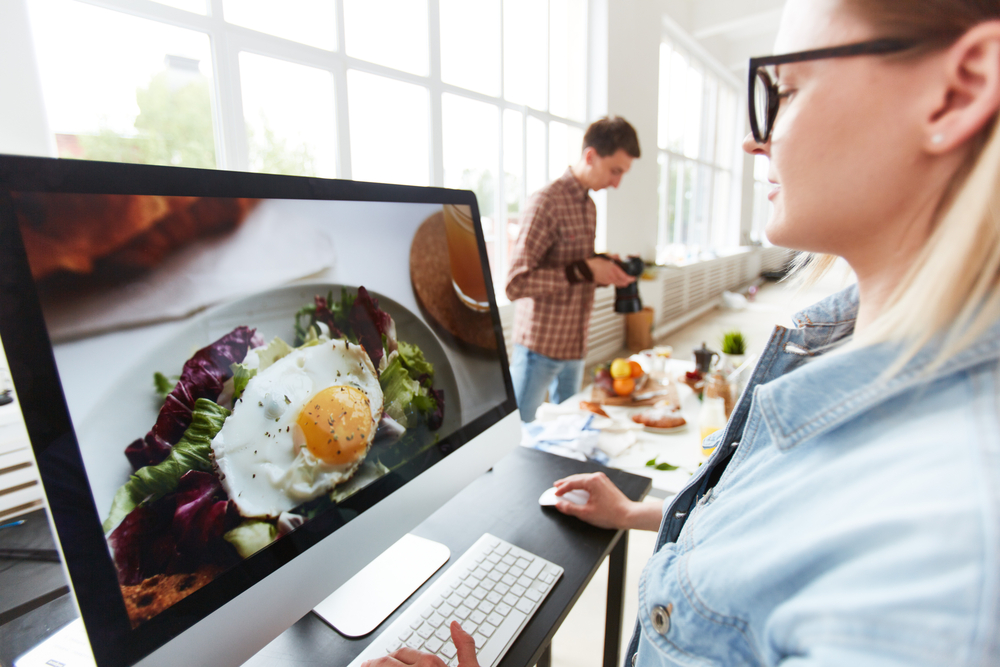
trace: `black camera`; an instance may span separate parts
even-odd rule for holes
[[[632,256],[624,260],[612,260],[627,274],[637,279],[626,287],[616,288],[615,312],[623,314],[639,312],[643,309],[638,290],[638,279],[645,269],[644,263],[640,257]]]

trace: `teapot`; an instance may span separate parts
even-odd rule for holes
[[[709,349],[703,341],[701,348],[693,350],[695,359],[696,369],[704,375],[709,373],[714,358],[719,360],[720,356],[719,353]]]

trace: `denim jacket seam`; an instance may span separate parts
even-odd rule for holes
[[[741,635],[750,651],[759,663],[764,662],[759,654],[752,639],[749,622],[739,617],[726,615],[712,609],[698,594],[691,578],[688,565],[693,552],[693,548],[678,556],[678,582],[681,592],[687,600],[692,610],[702,618],[711,623],[730,628]],[[689,532],[687,538],[693,542],[693,535]]]
[[[651,646],[660,650],[667,648],[671,648],[678,653],[688,658],[698,660],[699,657],[686,651],[664,636],[657,633],[655,637],[647,631],[643,610],[647,608],[648,604],[648,594],[647,577],[640,577],[638,622],[639,630],[641,634]],[[661,643],[667,645],[662,647]]]

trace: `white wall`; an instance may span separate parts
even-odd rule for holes
[[[607,113],[626,118],[637,129],[643,156],[634,161],[631,170],[624,178],[618,190],[609,192],[607,196],[607,251],[623,255],[638,254],[648,260],[654,259],[657,239],[658,211],[657,121],[659,48],[662,32],[662,7],[656,0],[616,0],[610,2],[606,24],[608,37],[607,62]]]
[[[26,0],[0,0],[0,91],[3,91],[0,106],[0,153],[47,156],[56,157],[54,137],[50,134],[44,109],[42,94],[32,42]]]

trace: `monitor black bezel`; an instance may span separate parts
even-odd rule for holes
[[[328,512],[226,572],[201,589],[134,629],[130,626],[74,432],[35,285],[9,195],[10,191],[133,194],[175,196],[236,197],[469,205],[473,214],[481,259],[487,257],[477,200],[471,191],[229,171],[0,155],[0,292],[0,334],[54,524],[96,661],[102,667],[134,664],[322,540],[345,523],[517,409],[488,260],[482,261],[506,393],[505,401],[445,438],[425,456],[364,490],[353,503],[345,503],[343,511]]]

